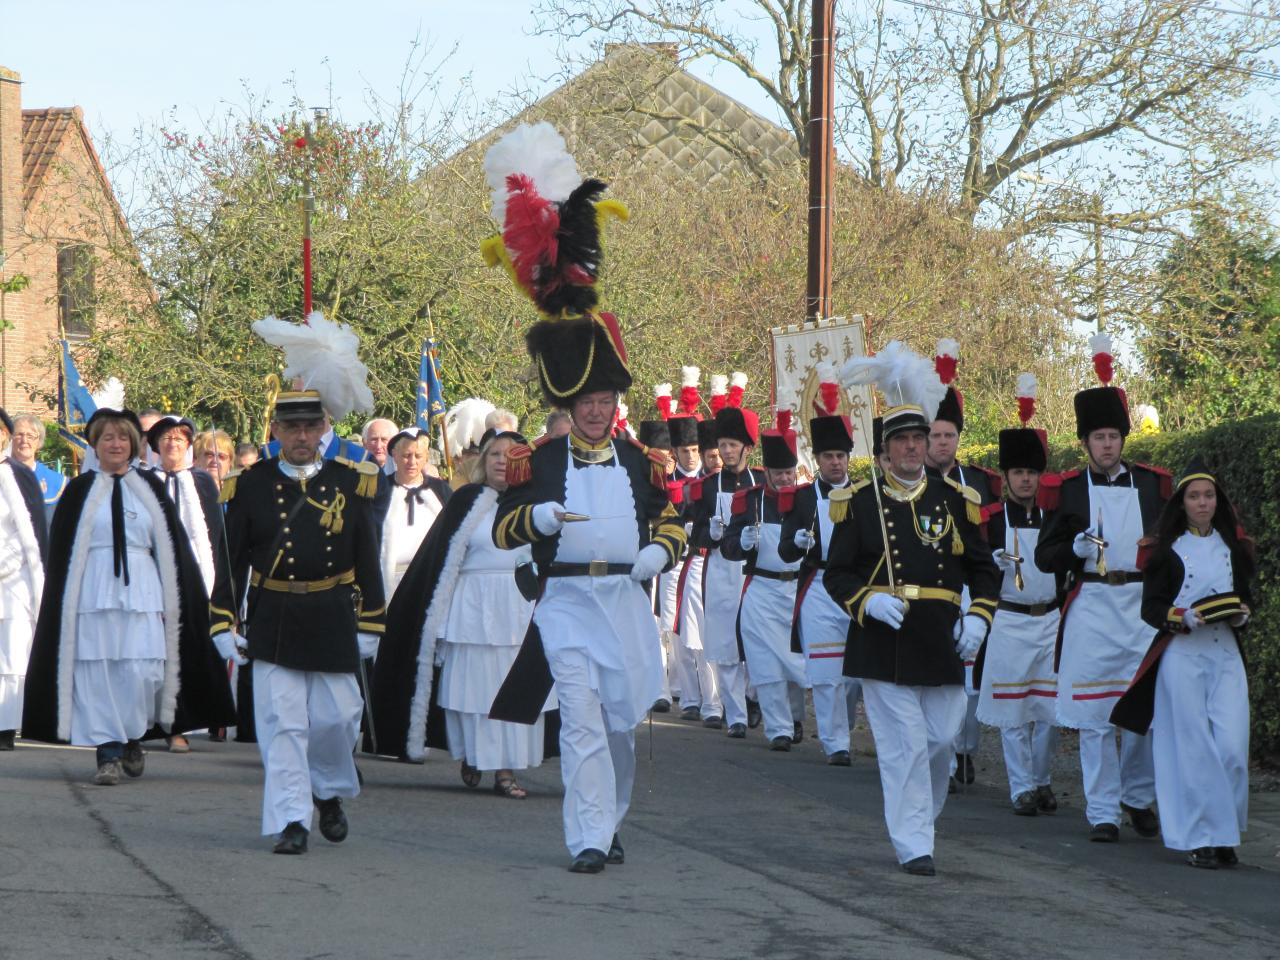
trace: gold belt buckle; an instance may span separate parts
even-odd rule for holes
[[[1127,581],[1125,572],[1112,570],[1107,572],[1106,576],[1106,582],[1110,585],[1125,585]]]
[[[1036,604],[1029,605],[1029,614],[1035,617],[1039,617],[1043,616],[1047,613],[1048,605],[1044,603],[1038,603]]]
[[[308,591],[306,582],[293,581],[289,581],[288,592],[292,594],[306,594]]]
[[[591,560],[588,564],[588,575],[592,577],[602,577],[608,575],[608,561],[604,560]]]
[[[903,584],[896,587],[896,592],[900,599],[909,600],[918,600],[920,596],[920,590],[919,586],[911,584]]]

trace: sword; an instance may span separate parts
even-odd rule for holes
[[[1108,545],[1103,536],[1103,513],[1099,508],[1097,528],[1098,532],[1096,538],[1086,534],[1087,538],[1098,546],[1098,557],[1096,565],[1096,569],[1098,574],[1105,577],[1107,574],[1107,567],[1105,555],[1105,549]]]
[[[1013,538],[1013,550],[1007,553],[1008,558],[1015,563],[1014,580],[1015,589],[1020,592],[1024,590],[1024,580],[1022,572],[1022,565],[1023,559],[1020,553],[1019,539],[1017,532],[1017,528],[1012,528]]]
[[[379,754],[371,702],[371,691],[369,685],[365,658],[359,657],[359,672],[364,704],[364,711],[372,754]]]

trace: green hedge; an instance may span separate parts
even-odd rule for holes
[[[1125,459],[1166,467],[1178,475],[1193,454],[1201,456],[1218,477],[1241,514],[1246,528],[1255,541],[1259,572],[1254,584],[1255,608],[1250,626],[1242,636],[1249,676],[1253,754],[1270,765],[1280,765],[1280,415],[1270,414],[1215,426],[1203,431],[1132,435],[1126,444]],[[1050,468],[1064,470],[1083,465],[1083,454],[1074,438],[1055,439],[1051,444]],[[963,450],[962,459],[995,467],[995,448],[984,445]]]

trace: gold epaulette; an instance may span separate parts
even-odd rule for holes
[[[974,488],[960,483],[948,477],[943,477],[946,483],[961,494],[966,504],[966,515],[969,522],[975,525],[980,525],[982,521],[981,508],[981,496]]]
[[[847,520],[851,500],[854,494],[871,483],[865,479],[846,487],[832,490],[829,499],[829,518],[834,523],[839,523]]]
[[[356,495],[368,498],[375,498],[378,488],[378,476],[380,468],[375,461],[369,460],[356,462],[344,457],[334,457],[334,461],[354,470],[360,475],[355,491]]]
[[[235,496],[238,478],[243,471],[238,469],[229,473],[223,480],[219,492],[218,503],[227,503]]]
[[[533,450],[528,444],[515,444],[508,448],[506,455],[506,465],[505,478],[509,487],[519,486],[529,482],[532,476],[531,465],[531,455]]]

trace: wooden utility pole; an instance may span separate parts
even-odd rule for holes
[[[831,313],[831,277],[832,235],[831,198],[834,161],[833,122],[835,25],[834,20],[835,0],[813,0],[811,22],[810,107],[809,130],[809,199],[806,315],[809,320],[827,319]]]

